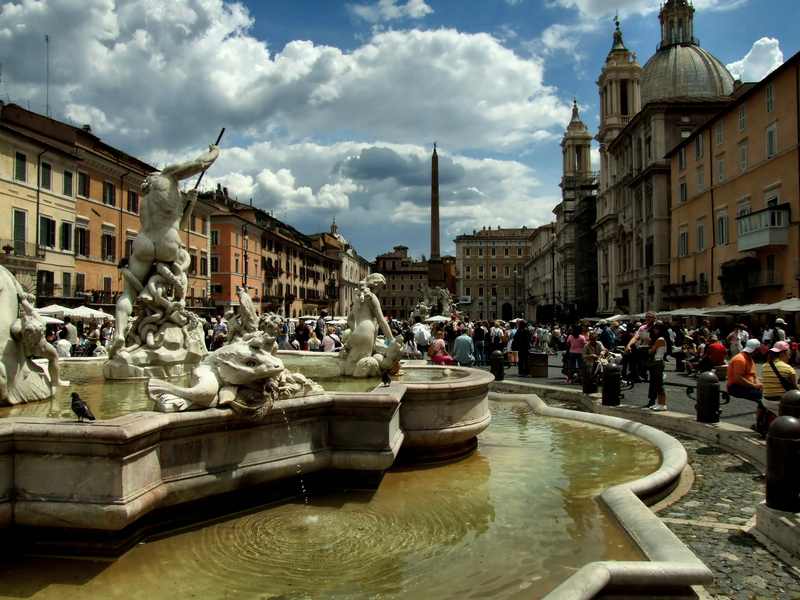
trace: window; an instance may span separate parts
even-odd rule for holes
[[[85,273],[76,273],[76,279],[75,292],[81,292],[85,290]]]
[[[467,296],[471,296],[471,290],[469,287],[465,287],[464,290],[464,295]]]
[[[137,192],[130,190],[129,189],[127,197],[127,210],[132,213],[137,214],[139,213],[139,197]]]
[[[66,251],[71,251],[73,247],[72,232],[73,227],[72,223],[66,222],[62,222],[60,228],[60,249]]]
[[[746,110],[744,105],[739,107],[738,120],[738,126],[739,132],[744,132],[746,128],[747,124],[747,119]]]
[[[27,238],[27,212],[19,209],[13,209],[13,230],[14,252],[18,255],[25,255]]]
[[[238,253],[236,256],[235,254],[234,267],[234,272],[238,274],[240,265],[239,263],[240,259]],[[391,288],[394,289],[394,283]]]
[[[679,231],[678,244],[678,251],[677,253],[679,257],[686,257],[688,254],[688,230],[684,227]]]
[[[208,256],[205,252],[201,252],[200,257],[200,272],[201,276],[208,276]]]
[[[776,283],[775,262],[775,254],[770,254],[766,256],[766,282],[764,283],[771,284]]]
[[[56,222],[51,218],[46,216],[40,215],[40,222],[39,241],[40,245],[50,248],[56,248]]]
[[[90,231],[85,227],[75,227],[75,251],[76,255],[87,257],[90,256]]]
[[[738,236],[750,232],[750,219],[738,219],[741,217],[751,214],[752,210],[749,201],[743,201],[738,203],[736,212],[737,218]]]
[[[222,294],[223,292],[223,288],[222,284],[213,284],[209,287],[211,287],[211,294]]]
[[[778,150],[777,129],[777,123],[774,123],[768,127],[766,131],[766,139],[767,157],[768,159],[773,157],[777,154]]]
[[[773,112],[774,108],[774,88],[773,83],[769,83],[766,88],[766,109],[768,113]]]
[[[493,247],[491,249],[491,255],[492,257],[496,256],[496,249],[497,248]]]
[[[219,257],[217,256],[212,255],[210,261],[210,269],[211,273],[214,273],[219,272]]]
[[[688,197],[688,190],[686,181],[681,181],[679,188],[679,201],[682,203],[687,201]]]
[[[211,230],[210,235],[211,245],[218,245],[219,243],[219,231],[217,230]]]
[[[27,178],[27,159],[25,154],[20,152],[16,152],[15,157],[15,164],[14,177],[17,181],[26,182]]]
[[[88,198],[90,193],[90,178],[88,174],[84,172],[78,171],[78,196]]]
[[[71,277],[72,274],[68,272],[62,272],[62,297],[68,297],[72,296],[71,283],[72,278]]]
[[[481,257],[483,256],[483,249],[484,248],[480,247],[478,249],[478,256]]]
[[[726,245],[729,243],[728,220],[728,216],[726,212],[722,211],[717,213],[716,218],[716,243],[719,245]]]
[[[133,251],[133,246],[134,240],[129,238],[130,239],[126,239],[125,245],[124,256],[128,258],[132,255]]]
[[[686,170],[686,150],[685,146],[681,147],[678,153],[678,165],[680,170]]]
[[[465,256],[469,257],[470,255],[470,249],[471,248],[467,247],[465,249]]]
[[[695,160],[699,160],[703,158],[703,138],[702,134],[697,136],[695,140]]]
[[[478,297],[481,298],[484,296],[484,289],[483,287],[479,287],[478,290]]]
[[[41,164],[40,185],[42,189],[51,190],[52,181],[52,167],[49,163],[43,162]]]
[[[517,248],[517,253],[518,257],[524,256],[523,255],[523,249],[521,246]]]
[[[718,146],[724,143],[724,121],[719,121],[715,126],[715,142]]]
[[[110,277],[103,277],[103,291],[107,293],[111,293],[112,289],[112,278]]]
[[[190,255],[190,262],[188,270],[189,275],[196,275],[197,271],[197,258],[196,254],[192,253]]]
[[[114,184],[109,182],[103,182],[103,203],[110,206],[115,206],[116,202],[116,193]]]
[[[507,247],[505,247],[504,250],[504,256],[508,257],[510,253],[510,249]]]
[[[721,159],[717,161],[717,178],[719,183],[724,182],[726,178],[725,167],[725,160]]]
[[[654,263],[654,237],[650,235],[647,239],[645,243],[645,266],[648,267],[652,266]]]
[[[697,177],[697,184],[698,192],[703,191],[705,187],[704,174],[704,167],[702,166],[698,168],[696,173]]]
[[[509,266],[505,266],[504,269],[504,275],[505,277],[509,277],[510,275],[510,268]]]
[[[749,150],[747,142],[742,142],[738,147],[738,151],[739,167],[741,172],[747,171],[748,166],[748,158]]]
[[[106,232],[101,235],[101,259],[109,262],[116,262],[116,240],[115,235]]]
[[[703,221],[697,223],[697,252],[703,252],[705,249],[705,225]]]
[[[63,173],[63,195],[70,197],[74,196],[73,195],[73,172],[65,170]]]

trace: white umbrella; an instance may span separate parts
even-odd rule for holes
[[[318,316],[306,315],[304,316],[300,316],[299,319],[307,321],[310,320],[316,321],[319,317]]]
[[[778,312],[800,312],[800,299],[796,298],[789,298],[773,304],[766,305],[762,308],[752,311],[753,312],[765,313]]]
[[[79,319],[94,319],[99,320],[108,319],[112,321],[113,317],[101,310],[93,309],[87,306],[82,306],[71,310],[66,315],[72,317]]]
[[[37,311],[40,315],[56,317],[60,317],[70,313],[71,309],[67,307],[56,304],[52,304],[42,308],[38,308]]]
[[[721,306],[706,310],[707,315],[723,316],[726,315],[742,315],[760,311],[767,308],[769,306],[760,302],[755,304],[739,305]]]
[[[682,308],[666,312],[658,313],[659,316],[680,317],[699,317],[706,316],[708,313],[706,309],[687,308]]]
[[[64,322],[62,320],[44,315],[40,315],[46,325],[57,324],[63,324]]]
[[[446,322],[451,320],[450,318],[442,315],[437,315],[435,316],[430,317],[424,321],[428,322]]]

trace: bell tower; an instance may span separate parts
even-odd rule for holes
[[[581,121],[576,99],[574,99],[571,119],[561,143],[563,155],[563,177],[562,182],[569,178],[585,178],[591,176],[591,164],[590,153],[592,137],[585,124]]]
[[[667,0],[660,10],[659,17],[661,25],[661,41],[660,48],[678,44],[695,44],[697,43],[694,37],[693,22],[695,9],[688,0]]]

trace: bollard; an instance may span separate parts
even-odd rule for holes
[[[608,364],[604,371],[602,386],[602,404],[605,406],[619,406],[621,395],[621,371],[619,366],[615,364]]]
[[[719,380],[714,372],[709,371],[704,373],[699,374],[697,378],[697,398],[695,406],[697,417],[697,422],[704,423],[718,423],[720,419],[720,387]]]
[[[780,416],[774,420],[769,429],[767,436],[766,503],[768,507],[777,510],[789,512],[800,512],[800,480],[797,476],[797,466],[800,462],[800,420],[790,416]]]
[[[538,378],[548,378],[548,356],[546,353],[534,352],[529,352],[529,373],[531,377]]]
[[[500,350],[496,350],[491,353],[490,360],[490,369],[495,378],[496,381],[504,381],[504,355]]]
[[[800,390],[788,390],[783,395],[780,403],[779,414],[781,416],[788,416],[800,418]]]

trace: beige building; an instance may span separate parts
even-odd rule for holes
[[[534,230],[530,240],[530,256],[524,267],[524,273],[526,305],[525,317],[529,320],[542,323],[549,322],[554,319],[554,307],[556,303],[556,289],[554,275],[556,271],[556,265],[555,224],[551,223],[539,227]]]
[[[769,303],[800,295],[800,235],[796,226],[800,212],[800,152],[798,148],[798,112],[800,108],[800,54],[796,54],[758,84],[741,87],[735,100],[697,129],[670,152],[672,182],[671,273],[665,296],[671,307],[705,307],[727,304]]]
[[[669,284],[670,252],[670,165],[665,154],[706,120],[729,103],[733,92],[733,78],[722,63],[702,48],[694,37],[694,9],[687,0],[667,0],[659,14],[662,38],[656,53],[641,70],[624,43],[618,25],[614,37],[614,43],[598,82],[601,108],[601,123],[597,138],[600,143],[601,170],[596,222],[598,254],[598,313],[639,312],[649,309],[658,310],[665,307],[663,288]]]
[[[408,317],[428,288],[428,261],[414,260],[408,253],[408,246],[395,246],[392,251],[377,256],[371,270],[383,275],[386,279],[386,286],[377,290],[377,294],[386,315],[402,319]]]
[[[343,316],[348,315],[355,295],[359,287],[360,282],[364,280],[370,272],[370,263],[365,258],[361,257],[343,235],[339,233],[338,226],[334,219],[329,232],[314,234],[310,236],[314,247],[340,262],[340,269],[337,277],[338,289],[338,299],[333,308],[334,315]]]
[[[523,228],[483,228],[472,233],[458,236],[455,240],[456,249],[457,293],[460,302],[459,309],[473,319],[491,320],[498,319],[508,320],[526,313],[524,267],[530,257],[530,244],[534,229]]]

